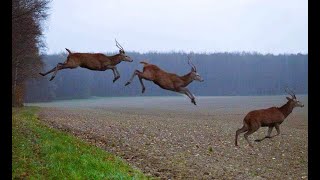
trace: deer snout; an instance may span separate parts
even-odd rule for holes
[[[194,78],[194,80],[196,80],[200,82],[203,82],[204,80],[197,72],[196,75]]]
[[[303,105],[300,101],[297,105],[297,106],[302,107],[304,107],[304,103]]]
[[[123,61],[132,62],[134,61],[131,59],[126,59]]]
[[[203,78],[199,76],[197,79],[199,82],[203,82],[205,80]]]

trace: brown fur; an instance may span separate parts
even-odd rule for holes
[[[104,71],[108,69],[110,69],[120,63],[122,58],[120,54],[118,54],[114,56],[107,56],[103,54],[99,53],[72,53],[74,54],[70,54],[67,58],[67,60],[65,63],[70,65],[74,67],[78,67],[78,66],[92,70],[99,71]]]
[[[59,70],[66,69],[73,69],[79,67],[85,68],[90,70],[99,71],[104,71],[109,69],[113,70],[114,78],[113,82],[114,82],[121,77],[116,67],[116,65],[120,63],[122,60],[132,62],[131,58],[125,55],[125,54],[124,50],[120,49],[118,54],[111,56],[107,56],[101,53],[73,53],[68,49],[66,48],[69,54],[67,57],[67,60],[63,63],[58,63],[56,67],[45,73],[38,73],[43,76],[44,76],[52,72],[54,72],[54,73],[49,81],[53,80],[56,74]]]
[[[280,125],[288,115],[292,112],[293,108],[298,106],[303,107],[303,104],[296,100],[294,95],[294,98],[290,99],[292,98],[287,97],[288,101],[287,103],[280,107],[271,107],[267,109],[254,110],[248,113],[245,117],[243,121],[243,127],[239,129],[236,132],[235,143],[236,147],[238,145],[237,141],[239,133],[240,134],[246,132],[244,135],[245,138],[252,148],[252,144],[248,141],[248,136],[256,131],[261,127],[269,127],[268,131],[268,135],[264,138],[260,140],[255,140],[257,141],[261,141],[266,138],[271,138],[271,134],[273,127],[275,127],[277,131],[277,135],[281,134],[280,133],[280,129],[279,127]]]
[[[176,74],[167,72],[159,68],[158,66],[142,61],[143,62],[139,62],[144,65],[143,70],[143,72],[138,71],[140,70],[135,70],[130,80],[125,84],[126,86],[130,84],[135,76],[137,75],[139,79],[140,83],[142,87],[142,93],[144,93],[145,89],[142,79],[149,80],[147,81],[152,81],[160,87],[164,89],[168,90],[185,94],[190,98],[192,103],[196,104],[193,94],[185,87],[197,78],[202,78],[200,77],[201,76],[197,77],[196,69],[192,68],[191,72],[183,76],[180,76]],[[203,81],[202,79],[198,79],[199,81]]]

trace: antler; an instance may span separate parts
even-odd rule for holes
[[[287,87],[286,87],[285,91],[290,95],[292,96],[292,98],[296,99],[295,93]]]
[[[122,46],[118,43],[116,39],[115,38],[116,45],[119,49],[124,50]]]
[[[188,59],[188,64],[195,69],[196,72],[196,67],[195,66],[192,62],[191,60],[191,56],[189,55],[187,55]]]

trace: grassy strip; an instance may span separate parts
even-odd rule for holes
[[[143,173],[138,170],[131,167],[119,158],[96,147],[91,146],[80,140],[66,133],[53,129],[49,128],[41,123],[37,117],[37,112],[40,108],[32,107],[26,107],[22,108],[12,108],[12,178],[43,179],[149,179]]]

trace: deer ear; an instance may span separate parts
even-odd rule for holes
[[[286,98],[288,101],[292,99],[288,97],[287,97]]]
[[[196,71],[193,66],[191,69],[191,71],[195,72]]]

